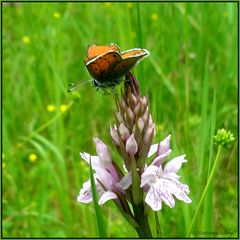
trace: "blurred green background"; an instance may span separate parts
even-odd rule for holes
[[[164,237],[184,237],[191,221],[202,193],[207,181],[207,173],[215,158],[217,147],[213,147],[213,154],[209,158],[211,138],[210,125],[212,111],[213,95],[216,94],[216,129],[223,128],[230,130],[237,136],[237,3],[138,3],[32,3],[2,3],[3,49],[3,79],[2,124],[3,136],[2,141],[3,237],[98,237],[93,204],[86,205],[77,203],[76,199],[83,182],[89,178],[89,167],[80,159],[79,152],[83,150],[95,155],[95,150],[92,138],[99,137],[109,145],[114,158],[119,158],[113,147],[109,134],[109,126],[114,123],[113,111],[116,107],[113,94],[106,96],[100,95],[90,83],[83,86],[77,93],[67,94],[67,83],[88,80],[90,76],[83,63],[86,49],[89,44],[103,44],[116,43],[124,50],[139,47],[148,49],[151,55],[140,63],[133,71],[140,82],[142,94],[149,96],[152,115],[157,126],[157,134],[154,143],[172,133],[172,157],[185,152],[188,160],[180,172],[182,182],[189,184],[192,204],[177,203],[175,208],[171,209],[164,205],[159,216]],[[237,140],[231,149],[224,151],[213,182],[210,199],[202,207],[192,231],[192,237],[237,237]],[[112,202],[108,202],[102,208],[107,225],[109,237],[137,237],[136,233],[124,220]],[[150,220],[153,230],[155,225],[153,214]]]

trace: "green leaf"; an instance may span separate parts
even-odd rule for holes
[[[98,229],[99,236],[100,238],[104,238],[107,237],[105,225],[102,213],[100,208],[98,204],[97,195],[96,187],[94,179],[92,167],[91,160],[90,158],[90,177],[91,187],[93,199],[94,206],[95,210],[96,218]]]
[[[131,160],[131,164],[132,178],[132,186],[133,200],[135,204],[136,205],[137,205],[141,202],[143,197],[143,193],[140,187],[140,178],[137,172],[137,169],[135,160],[132,156]]]

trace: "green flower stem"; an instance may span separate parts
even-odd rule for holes
[[[144,214],[144,205],[143,203],[137,204],[139,205],[131,204],[133,205],[133,209],[135,217],[135,219],[139,225],[139,227],[136,227],[135,230],[137,231],[139,238],[152,238],[152,235],[148,220],[148,215]]]
[[[193,226],[196,220],[197,215],[203,202],[205,196],[215,173],[216,172],[216,168],[220,159],[221,154],[222,150],[222,145],[219,145],[218,148],[218,150],[216,158],[210,174],[208,180],[201,197],[196,209],[196,210],[191,223],[187,233],[187,237],[189,237],[191,233],[192,229]]]

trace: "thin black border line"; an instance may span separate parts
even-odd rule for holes
[[[211,1],[203,0],[191,0],[187,1],[187,0],[179,1],[175,0],[171,1],[162,0],[164,1],[151,1],[153,0],[145,1],[147,0],[139,1],[123,1],[125,0],[119,1],[103,1],[99,0],[91,1],[76,1],[70,0],[72,1],[67,1],[63,0],[63,1],[56,0],[50,1],[45,0],[41,1],[33,0],[26,1],[21,0],[17,1],[1,1],[1,3],[34,3],[32,2],[39,3],[102,3],[106,2],[113,3],[239,3],[239,1],[233,0],[226,1],[228,0],[219,1],[209,0]]]
[[[238,50],[237,57],[237,65],[238,63],[237,70],[237,77],[238,95],[237,103],[238,107],[237,120],[238,118],[238,135],[237,139],[238,143],[237,142],[238,152],[238,159],[237,163],[238,171],[238,185],[237,183],[238,190],[238,239],[239,237],[239,230],[240,232],[239,225],[239,217],[240,219],[239,212],[239,160],[239,130],[240,126],[239,125],[239,113],[240,115],[239,106],[240,102],[239,93],[239,43],[239,16],[239,2],[238,0],[237,7],[238,5],[237,18],[238,18],[237,25],[237,52]]]
[[[237,77],[238,95],[237,100],[238,112],[237,116],[238,124],[238,134],[237,138],[238,142],[238,149],[237,153],[238,157],[238,171],[237,169],[238,175],[238,181],[237,185],[238,189],[238,236],[235,238],[223,238],[226,239],[239,239],[239,217],[240,219],[239,212],[239,134],[240,130],[239,121],[239,115],[240,111],[239,104],[240,100],[239,91],[239,38],[239,1],[190,1],[174,1],[176,0],[170,1],[114,1],[59,1],[35,1],[32,0],[28,1],[1,1],[1,239],[100,239],[96,237],[91,238],[87,237],[82,238],[76,237],[53,237],[49,238],[41,237],[31,237],[27,238],[23,237],[3,237],[2,226],[2,198],[3,194],[2,183],[3,178],[2,177],[2,148],[3,144],[2,139],[2,104],[3,94],[2,68],[3,64],[2,59],[3,54],[2,35],[2,13],[3,3],[102,3],[106,2],[117,3],[129,3],[127,2],[135,3],[139,2],[140,3],[183,3],[181,2],[188,3],[237,3],[237,19],[238,17],[237,26],[237,51],[238,49],[237,58],[237,64],[238,62],[237,71]],[[165,237],[165,239],[194,239],[192,238],[177,238]],[[126,239],[125,237],[116,238],[111,236],[111,239]],[[196,239],[207,239],[204,236],[199,238],[193,238]],[[127,239],[138,239],[137,238],[127,237]],[[208,238],[209,239],[222,239],[220,238],[212,238]],[[158,239],[157,237],[152,239]]]
[[[1,239],[3,236],[3,230],[2,232],[3,225],[2,227],[3,223],[2,211],[3,207],[2,205],[3,195],[3,189],[2,184],[3,180],[2,173],[3,168],[2,167],[2,162],[3,144],[2,138],[3,134],[2,136],[3,131],[2,130],[3,130],[2,125],[3,125],[2,121],[3,117],[2,116],[3,109],[2,105],[3,106],[2,102],[3,98],[3,93],[2,88],[3,90],[2,71],[3,64],[2,59],[2,49],[3,51],[2,42],[2,3],[1,1]]]

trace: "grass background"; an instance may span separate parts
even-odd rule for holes
[[[172,133],[172,156],[186,153],[188,161],[183,167],[180,173],[182,181],[190,185],[192,204],[177,203],[175,208],[171,209],[164,205],[162,210],[158,213],[164,237],[185,237],[200,198],[207,181],[207,176],[216,154],[216,147],[211,147],[211,118],[218,129],[223,127],[233,132],[237,136],[237,3],[140,3],[137,7],[136,3],[26,3],[2,3],[2,42],[3,46],[2,119],[2,205],[3,224],[2,233],[4,237],[98,237],[93,204],[86,205],[77,203],[76,199],[83,182],[89,178],[89,169],[79,157],[79,151],[85,151],[95,154],[92,138],[99,137],[110,146],[113,157],[118,158],[109,136],[109,125],[115,123],[112,111],[116,108],[114,104],[114,95],[102,96],[89,84],[84,86],[78,91],[79,101],[73,101],[74,95],[67,94],[67,83],[79,80],[86,80],[90,77],[83,63],[86,47],[90,44],[103,44],[116,43],[124,50],[136,47],[144,47],[152,54],[133,70],[140,82],[142,94],[150,96],[151,112],[157,126],[156,142]],[[237,189],[237,140],[232,148],[224,151],[205,203],[197,217],[191,237],[236,237],[238,232]],[[111,201],[102,207],[107,225],[108,237],[137,237],[136,233],[124,220]],[[214,93],[216,94],[216,116],[212,106]],[[155,225],[154,215],[150,215],[150,220],[153,230]],[[55,111],[48,111],[50,105],[54,105]],[[31,154],[35,154],[35,161],[29,160]],[[209,158],[210,151],[214,152]]]

